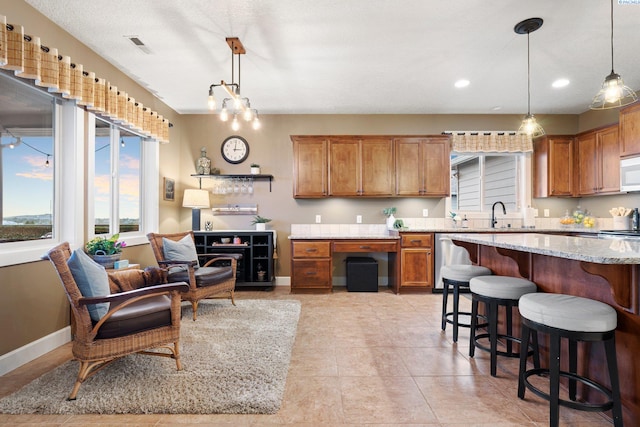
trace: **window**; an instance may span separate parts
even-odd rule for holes
[[[94,195],[94,234],[111,234],[141,231],[141,175],[142,137],[132,133],[127,130],[100,120],[95,119],[95,172],[93,180]]]
[[[466,212],[489,212],[493,204],[498,201],[503,202],[509,212],[516,212],[520,210],[525,192],[521,186],[521,178],[524,162],[526,155],[522,154],[498,155],[491,154],[457,155],[453,154],[451,161],[451,210]]]
[[[5,244],[45,239],[52,239],[55,232],[55,184],[54,177],[56,138],[56,99],[42,91],[10,77],[0,74],[0,186],[1,190],[0,203],[0,244]]]

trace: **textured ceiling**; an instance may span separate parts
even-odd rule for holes
[[[248,52],[241,59],[242,93],[261,114],[349,113],[354,114],[408,114],[467,113],[488,114],[527,113],[527,36],[514,33],[515,23],[534,16],[544,19],[543,27],[530,35],[531,63],[531,111],[535,114],[583,113],[611,70],[610,31],[610,3],[606,0],[474,0],[454,1],[430,0],[65,0],[25,0],[31,5],[181,113],[205,113],[209,84],[231,80],[231,52],[224,37],[238,36]],[[640,89],[640,4],[620,4],[614,0],[615,70],[634,91]],[[569,86],[555,90],[550,84],[559,78],[570,79]],[[127,39],[135,35],[146,45],[147,54]],[[463,77],[471,82],[465,89],[455,89],[454,82]]]

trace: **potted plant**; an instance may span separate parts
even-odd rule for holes
[[[251,174],[260,174],[260,165],[256,163],[253,163],[250,165],[251,169]]]
[[[262,217],[260,215],[256,215],[252,221],[251,224],[256,226],[256,230],[259,231],[263,231],[266,229],[266,225],[267,223],[272,221],[272,220],[268,218]]]
[[[120,260],[122,248],[126,247],[126,242],[122,241],[118,241],[119,237],[119,234],[115,234],[109,238],[101,236],[96,237],[87,242],[85,246],[86,251],[98,264],[102,265],[106,268],[113,268],[115,262]]]
[[[396,219],[395,219],[394,215],[396,212],[396,208],[394,207],[389,207],[391,208],[387,208],[383,209],[383,213],[387,218],[386,223],[387,227],[389,230],[393,230]]]

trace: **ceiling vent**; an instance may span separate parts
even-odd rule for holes
[[[137,47],[143,52],[147,54],[151,54],[151,50],[146,46],[142,40],[135,36],[124,36],[126,37]]]

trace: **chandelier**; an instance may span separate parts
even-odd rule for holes
[[[621,76],[614,72],[613,25],[613,0],[611,0],[611,12],[610,16],[611,24],[611,34],[610,38],[611,44],[611,73],[605,79],[600,90],[596,95],[591,103],[590,108],[595,110],[616,108],[630,104],[636,101],[637,97],[634,91],[625,85]]]
[[[528,111],[517,133],[529,135],[533,138],[544,135],[545,132],[541,125],[537,122],[530,110],[531,101],[530,80],[530,57],[529,34],[537,30],[542,26],[543,22],[542,18],[530,18],[516,24],[514,31],[518,34],[527,34],[527,71],[528,93]]]
[[[247,122],[251,122],[254,129],[260,128],[260,123],[257,109],[252,109],[249,98],[241,96],[240,85],[241,78],[240,59],[240,55],[247,53],[238,37],[227,37],[226,41],[230,48],[232,53],[231,83],[227,83],[223,80],[218,84],[213,84],[209,86],[208,106],[209,110],[214,111],[217,103],[214,93],[215,88],[220,87],[224,90],[227,96],[222,101],[220,113],[220,119],[224,122],[231,120],[231,126],[234,131],[240,130],[240,118]],[[235,81],[235,62],[237,56],[238,66],[238,82]]]

